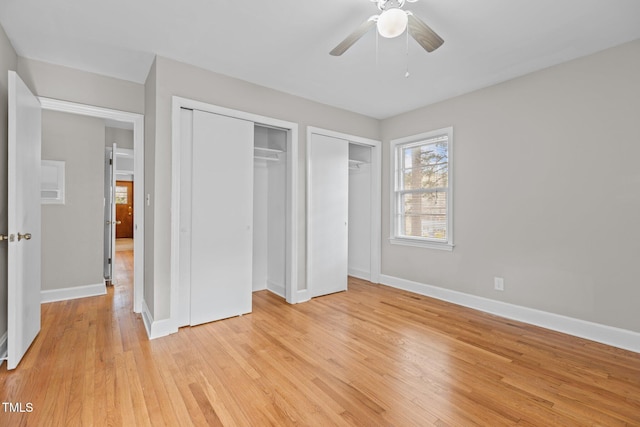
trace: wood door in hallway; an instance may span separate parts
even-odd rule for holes
[[[133,182],[129,181],[116,181],[115,197],[116,205],[116,238],[133,238],[133,220],[134,216],[133,205]]]

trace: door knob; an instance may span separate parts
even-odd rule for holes
[[[116,221],[114,223],[117,225],[119,225],[123,222],[119,221]]]
[[[31,233],[26,233],[24,234],[18,233],[18,241],[23,240],[21,239],[30,240],[32,237]]]

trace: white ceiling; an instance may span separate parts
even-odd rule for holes
[[[289,93],[377,118],[385,118],[562,62],[640,38],[640,0],[421,0],[406,6],[445,39],[444,45],[429,55],[413,40],[409,41],[409,77],[405,78],[407,37],[390,40],[380,39],[377,55],[375,31],[370,32],[340,57],[329,56],[329,51],[378,9],[368,0],[250,0],[240,1],[218,0],[57,0],[0,0],[0,21],[18,54],[22,56],[142,83],[156,54]]]

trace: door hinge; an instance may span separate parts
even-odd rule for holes
[[[113,164],[113,160],[111,159],[109,159],[109,165],[112,165]]]
[[[112,263],[112,259],[110,258],[108,258],[108,264],[110,265]]]

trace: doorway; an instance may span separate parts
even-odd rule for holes
[[[130,125],[110,121],[105,123],[105,131],[104,190],[104,234],[103,261],[104,279],[108,285],[117,285],[118,265],[116,259],[118,252],[129,251],[128,256],[133,256],[135,247],[134,241],[135,219],[133,214],[134,210],[134,188],[136,176],[135,169],[133,143],[133,130],[129,129]]]
[[[136,172],[140,177],[144,176],[144,138],[143,131],[144,115],[120,111],[71,102],[39,97],[40,102],[43,110],[57,111],[103,119],[107,127],[124,126],[132,129],[133,143],[131,161]],[[133,305],[132,310],[138,313],[142,311],[144,261],[144,215],[137,215],[133,221],[134,235],[134,266]],[[143,212],[144,203],[144,184],[143,179],[134,180],[133,205],[133,211]]]

